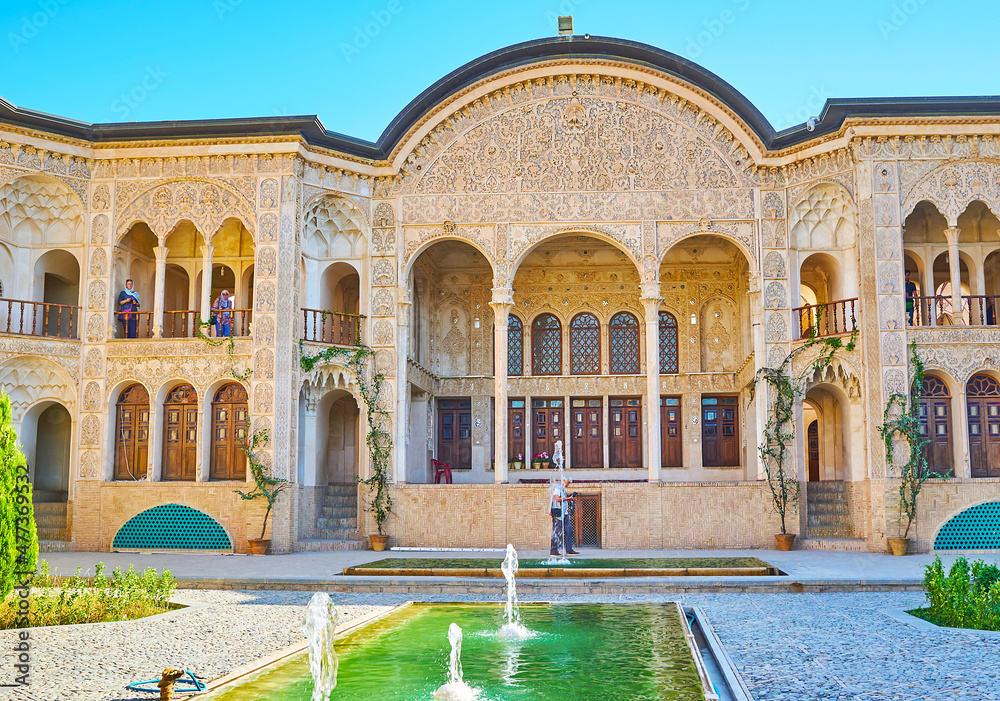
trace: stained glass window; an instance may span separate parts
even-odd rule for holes
[[[661,374],[669,374],[678,373],[678,328],[676,319],[673,314],[665,311],[659,311],[659,362]]]
[[[507,372],[508,376],[521,376],[523,372],[523,325],[520,319],[516,315],[510,314],[508,322],[508,368]]]
[[[570,374],[600,374],[600,324],[597,318],[592,313],[583,312],[575,316],[570,323],[570,347],[571,351],[570,366]]]
[[[950,393],[946,384],[939,378],[932,375],[926,375],[923,381],[921,397],[950,397]]]
[[[561,373],[561,325],[557,317],[552,314],[541,314],[532,321],[532,371],[534,375],[557,375]]]
[[[612,317],[609,324],[610,370],[611,374],[638,374],[640,366],[639,359],[639,324],[637,318],[629,312],[619,312]]]
[[[986,375],[976,375],[969,380],[967,386],[967,397],[994,397],[1000,395],[1000,384],[993,378]]]

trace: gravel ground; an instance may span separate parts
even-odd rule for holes
[[[702,606],[757,701],[1000,701],[1000,639],[958,631],[924,631],[884,615],[881,608],[914,608],[924,601],[921,593],[857,593],[853,594],[709,594],[681,596],[682,603]],[[161,620],[35,631],[31,690],[0,691],[0,698],[36,701],[115,701],[150,700],[156,696],[124,692],[126,682],[154,678],[166,664],[189,669],[205,679],[217,678],[239,666],[301,640],[298,627],[309,592],[233,592],[183,590],[179,597],[210,603],[208,607]],[[484,600],[477,596],[334,593],[343,620],[417,598],[427,601]],[[675,600],[673,596],[624,595],[617,597],[583,596],[559,598],[567,602],[606,601],[620,603]],[[0,633],[5,664],[11,634]]]

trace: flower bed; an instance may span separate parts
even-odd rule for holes
[[[970,563],[963,556],[957,559],[946,576],[940,557],[936,557],[934,562],[925,568],[924,585],[928,606],[908,611],[912,615],[940,626],[993,631],[1000,631],[1000,566],[987,564],[981,560]]]

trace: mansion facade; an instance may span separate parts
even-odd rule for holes
[[[264,504],[238,497],[253,486],[241,442],[266,434],[256,453],[267,467],[293,485],[280,496],[269,529],[274,552],[358,548],[375,526],[364,506],[372,463],[367,439],[372,425],[389,434],[392,511],[386,526],[395,545],[545,548],[549,527],[547,487],[557,440],[581,500],[576,516],[583,546],[620,548],[769,547],[778,528],[758,452],[768,419],[768,388],[755,377],[813,337],[852,339],[821,371],[805,375],[794,408],[793,468],[803,487],[793,525],[801,547],[885,551],[885,537],[897,535],[898,466],[888,464],[880,428],[886,403],[911,385],[911,346],[927,369],[919,400],[930,466],[950,479],[929,481],[919,501],[916,548],[972,547],[940,536],[947,524],[1000,499],[1000,165],[1000,99],[831,100],[818,121],[777,133],[744,97],[716,76],[672,54],[645,45],[605,38],[561,37],[520,44],[473,61],[421,93],[373,144],[327,132],[316,119],[290,118],[91,125],[0,104],[0,385],[12,399],[17,430],[29,462],[44,547],[86,550],[199,548],[244,551],[261,526]],[[212,306],[225,289],[233,300],[231,338],[216,338]],[[126,279],[140,296],[133,338],[118,314]],[[803,376],[818,350],[798,354],[791,370]]]

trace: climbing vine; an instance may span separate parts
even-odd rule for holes
[[[751,402],[755,396],[757,383],[763,381],[770,387],[769,413],[758,452],[765,469],[766,477],[774,509],[781,519],[781,535],[786,534],[786,514],[797,505],[800,493],[800,485],[788,463],[790,444],[794,437],[794,404],[805,388],[807,378],[829,367],[836,353],[841,350],[852,351],[855,347],[857,332],[856,323],[846,344],[843,337],[819,337],[816,332],[823,312],[823,305],[818,305],[816,319],[809,331],[809,335],[803,344],[793,349],[776,368],[762,367],[757,371],[752,382],[748,385]],[[817,346],[819,350],[817,357],[812,360],[800,374],[792,375],[791,370],[797,357],[806,351]]]
[[[291,485],[287,480],[275,477],[270,474],[268,469],[256,453],[256,449],[263,443],[267,442],[269,438],[269,433],[265,428],[249,434],[249,419],[247,419],[247,437],[240,442],[241,447],[247,459],[247,463],[256,487],[250,492],[234,490],[243,500],[253,500],[259,498],[265,498],[267,502],[267,508],[264,516],[260,538],[264,538],[268,518],[276,502],[278,495]]]
[[[371,489],[371,495],[368,501],[368,509],[375,519],[379,535],[383,535],[383,527],[392,508],[391,496],[388,490],[389,469],[392,444],[392,437],[385,428],[388,424],[388,413],[378,405],[385,377],[383,372],[375,372],[372,368],[373,351],[366,347],[347,348],[338,346],[328,346],[313,355],[307,355],[300,339],[300,367],[308,373],[321,364],[336,362],[352,369],[357,379],[360,396],[367,409],[368,432],[366,438],[373,472],[369,478],[357,480]]]
[[[879,430],[884,442],[887,470],[895,464],[896,439],[901,439],[908,447],[908,458],[900,468],[899,507],[900,521],[906,520],[906,525],[902,537],[906,539],[917,513],[917,498],[925,482],[930,479],[947,479],[946,475],[931,471],[926,458],[926,447],[930,439],[921,434],[919,415],[920,398],[924,381],[924,365],[917,352],[915,342],[911,342],[909,350],[912,373],[909,394],[895,393],[888,398]]]
[[[210,338],[203,330],[208,329],[215,325],[210,321],[204,321],[200,317],[197,319],[198,331],[198,337],[212,347],[220,347],[225,346],[229,361],[229,373],[236,379],[245,383],[249,382],[252,375],[252,368],[248,367],[243,372],[239,372],[236,368],[235,345],[235,339],[231,334],[225,338]]]

